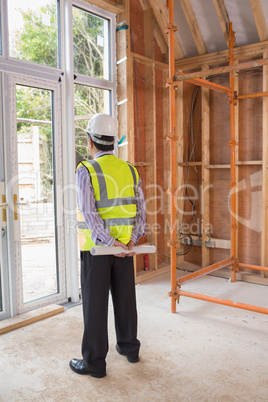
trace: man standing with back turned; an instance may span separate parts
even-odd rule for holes
[[[139,354],[140,342],[137,338],[137,317],[133,259],[134,253],[126,254],[93,256],[89,253],[91,248],[97,246],[120,246],[127,250],[131,250],[141,236],[145,236],[145,203],[138,172],[130,163],[122,161],[113,154],[114,140],[117,135],[116,124],[113,118],[105,113],[93,115],[88,124],[87,131],[89,139],[89,147],[94,159],[90,161],[83,161],[78,165],[76,174],[77,198],[79,210],[78,217],[79,240],[81,253],[81,282],[83,306],[84,330],[82,345],[82,360],[73,359],[69,362],[72,370],[79,374],[88,374],[94,377],[101,378],[106,375],[106,357],[108,350],[108,336],[107,325],[109,289],[111,292],[114,310],[116,338],[117,342],[116,349],[120,355],[125,355],[130,363],[139,362]]]

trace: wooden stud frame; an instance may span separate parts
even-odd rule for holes
[[[155,129],[156,122],[155,97],[155,82],[154,78],[156,68],[162,70],[164,84],[168,79],[167,72],[168,64],[155,60],[152,48],[152,38],[149,34],[149,27],[153,26],[151,18],[152,10],[148,8],[146,4],[143,15],[146,20],[144,24],[146,40],[143,55],[131,52],[129,31],[120,30],[117,34],[117,38],[122,37],[118,42],[118,60],[127,55],[127,60],[118,66],[118,101],[127,98],[127,103],[118,107],[119,126],[122,134],[128,133],[129,146],[120,150],[120,156],[131,161],[137,166],[141,166],[149,177],[148,184],[156,183],[157,177],[155,173],[157,169],[157,163],[155,158],[157,141]],[[201,197],[203,227],[202,238],[202,257],[200,266],[207,266],[210,260],[209,251],[205,244],[207,240],[215,243],[215,248],[222,250],[227,250],[231,248],[230,240],[226,238],[210,238],[205,230],[206,224],[210,222],[209,209],[210,188],[211,183],[210,173],[222,169],[226,171],[230,169],[230,164],[210,164],[210,110],[209,103],[210,89],[202,87],[201,94],[202,120],[202,162],[194,162],[202,168],[202,179],[203,189]],[[148,102],[153,106],[146,109],[145,129],[146,135],[146,160],[138,162],[135,156],[134,134],[132,130],[134,119],[133,77],[133,60],[144,68],[146,79],[150,80],[146,88]],[[261,256],[261,265],[266,267],[268,260],[268,252],[267,248],[268,240],[268,180],[266,167],[268,163],[267,128],[267,97],[263,97],[263,160],[239,160],[238,147],[235,148],[235,181],[238,181],[239,166],[262,166],[263,184],[263,222]],[[176,60],[176,68],[182,71],[189,71],[201,68],[205,73],[213,67],[225,64],[228,57],[228,51],[211,53],[187,59]],[[234,48],[234,67],[240,68],[240,64],[251,59],[262,57],[267,60],[268,54],[268,40],[257,44]],[[176,90],[176,136],[183,132],[183,83],[178,83]],[[164,203],[164,220],[165,224],[164,241],[164,250],[165,262],[169,261],[170,249],[167,245],[170,235],[167,223],[170,218],[169,208],[170,202],[170,196],[165,194]],[[178,189],[183,186],[183,167],[191,164],[183,161],[183,153],[184,145],[182,140],[177,142],[176,151],[178,161],[176,186]],[[168,90],[163,90],[163,133],[164,139],[169,133],[169,109]],[[164,190],[170,188],[169,142],[164,140]],[[263,271],[261,276],[247,273],[243,271],[236,273],[236,278],[259,283],[268,283],[267,272]],[[129,1],[125,1],[125,14],[118,14],[118,22],[125,20],[128,25],[130,16]],[[177,264],[183,269],[197,270],[197,266],[184,262],[183,257],[177,256]],[[238,142],[238,124],[239,102],[237,102],[234,110],[235,118],[235,141]],[[263,92],[268,92],[267,75],[268,66],[263,66]],[[150,258],[150,268],[156,273],[160,270],[156,258]],[[238,91],[239,75],[234,73],[234,90]],[[229,270],[227,269],[215,274],[229,278]],[[139,272],[139,276],[151,277],[152,272]],[[157,223],[157,216],[149,218],[151,226]],[[147,199],[157,194],[150,190],[146,195]],[[240,203],[236,193],[236,206]],[[179,198],[176,205],[180,211]],[[157,238],[152,238],[153,242],[157,242]],[[235,255],[238,255],[237,245]],[[178,212],[177,219],[181,218]]]
[[[144,35],[144,55],[134,53],[131,46],[130,23],[130,0],[125,0],[125,12],[117,15],[117,24],[118,28],[125,24],[126,29],[117,29],[117,60],[120,61],[117,66],[117,100],[118,104],[117,109],[119,133],[119,138],[126,134],[128,142],[128,147],[120,147],[118,150],[119,157],[130,162],[138,168],[142,168],[145,176],[144,189],[144,193],[146,201],[147,217],[147,242],[151,242],[157,247],[158,237],[154,230],[158,226],[157,204],[157,149],[156,126],[156,69],[162,71],[164,81],[168,65],[155,59],[154,56],[154,34],[157,30],[154,27],[153,9],[147,7],[145,2],[142,2]],[[144,121],[145,139],[145,160],[139,161],[139,155],[135,155],[136,139],[134,131],[135,123],[134,109],[136,100],[134,94],[134,62],[144,73],[144,85],[145,101],[144,116]],[[158,264],[158,254],[149,255],[149,272],[140,269],[140,255],[134,259],[136,282],[142,282],[143,280],[159,274],[168,270],[169,266],[167,265],[169,248],[164,246],[164,264]],[[168,127],[169,121],[166,117],[168,114],[168,91],[163,89],[163,127],[164,137],[168,132]],[[167,204],[164,199],[164,221],[168,220],[168,214],[166,208]],[[163,152],[164,158],[169,157],[169,152]],[[123,103],[119,103],[123,100],[127,100]],[[167,175],[168,169],[163,175]]]
[[[264,97],[263,100],[263,149],[262,172],[263,177],[262,186],[262,207],[263,205],[262,214],[262,227],[261,250],[261,266],[268,266],[268,171],[267,167],[268,159],[268,97]],[[263,90],[264,92],[268,91],[268,66],[263,66]],[[267,49],[263,54],[263,58],[268,58],[268,46]],[[267,273],[263,272],[262,276],[267,278],[268,277]]]
[[[190,281],[219,270],[228,266],[232,269],[231,281],[236,282],[236,275],[239,269],[248,269],[260,271],[265,275],[268,271],[267,267],[241,263],[238,259],[238,238],[237,234],[238,222],[237,189],[238,185],[237,181],[238,177],[238,125],[237,121],[238,113],[235,108],[239,98],[242,100],[244,98],[235,96],[238,89],[238,81],[235,77],[235,70],[230,70],[229,75],[230,86],[231,92],[225,92],[228,94],[230,107],[230,141],[228,145],[230,146],[230,163],[231,173],[230,177],[231,181],[229,186],[231,190],[229,198],[230,202],[230,239],[231,237],[230,250],[231,254],[229,258],[205,267],[183,277],[177,280],[175,289],[173,280],[176,267],[171,263],[171,290],[168,294],[171,298],[171,312],[175,314],[176,310],[173,303],[177,300],[179,302],[180,296],[185,296],[247,310],[261,313],[268,314],[267,308],[253,306],[221,299],[205,295],[196,294],[191,292],[181,290],[181,285]],[[268,95],[266,90],[267,80],[267,72],[264,67],[263,78],[263,83],[264,91],[261,95],[264,99],[263,104],[263,159],[262,163],[264,167],[263,171],[262,190],[266,196],[266,183],[267,179],[266,175],[267,149],[267,112],[265,98]],[[229,56],[228,58],[230,67],[234,65],[233,43],[235,42],[234,33],[232,29],[232,25],[230,22],[229,27]],[[204,145],[207,136],[206,117],[205,100],[203,91],[202,96],[203,105],[202,110],[202,124],[203,138],[202,145]],[[194,83],[203,87],[217,90],[216,84],[209,85],[198,78],[193,79],[189,77],[189,82]],[[172,70],[173,63],[172,56],[174,56],[174,44],[170,41],[169,52],[171,65],[169,70]],[[266,199],[263,194],[263,211],[264,219],[266,222]],[[169,8],[169,15],[173,17],[173,0],[170,0],[168,4]],[[265,226],[262,237],[262,247],[267,248],[264,239],[266,235],[266,228]],[[207,260],[203,246],[202,248],[202,262]],[[206,148],[203,146],[202,157],[206,158],[205,152]],[[266,253],[262,249],[262,262],[265,258]],[[257,97],[261,94],[258,93],[250,97]],[[176,125],[176,121],[173,117],[173,124]],[[171,118],[172,116],[172,107],[171,109]],[[171,81],[169,84],[171,89]],[[204,173],[204,165],[202,171]]]

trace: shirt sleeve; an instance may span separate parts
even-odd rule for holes
[[[141,181],[139,178],[139,181],[136,192],[137,210],[136,219],[132,232],[131,239],[136,245],[139,239],[139,238],[145,236],[146,232],[146,206],[144,196],[141,185]]]
[[[94,193],[89,174],[86,168],[82,167],[78,168],[76,175],[77,202],[77,203],[80,210],[87,226],[90,229],[93,242],[98,245],[112,246],[115,240],[110,234],[110,229],[105,226],[104,222],[101,218],[96,208]]]

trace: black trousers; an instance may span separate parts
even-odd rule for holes
[[[137,315],[134,274],[133,257],[129,257],[121,258],[113,256],[92,256],[88,250],[81,253],[81,281],[83,308],[84,326],[84,331],[82,343],[82,356],[92,372],[102,374],[106,371],[106,364],[105,360],[108,350],[108,333],[107,326],[109,290],[111,291],[114,311],[116,337],[119,350],[134,357],[138,356],[140,346],[140,342],[137,338]]]

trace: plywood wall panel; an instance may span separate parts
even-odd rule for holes
[[[185,201],[184,206],[184,213],[183,226],[186,231],[194,236],[202,236],[202,218],[200,209],[201,207],[200,199],[201,201],[200,186],[202,182],[201,165],[196,167],[184,168],[184,189],[180,192],[179,196],[184,198]],[[185,261],[201,266],[202,262],[202,252],[201,247],[197,247],[193,246],[190,252],[184,256]],[[192,205],[189,199],[189,197],[194,204],[194,208],[195,212],[193,212]],[[179,224],[183,224],[182,223],[182,214],[179,217]],[[188,180],[187,177],[187,169],[188,171]],[[188,192],[185,195],[185,190]]]
[[[184,170],[184,184],[178,193],[178,197],[183,197],[184,203],[183,202],[184,212],[184,223],[190,220],[192,221],[187,225],[191,225],[195,220],[198,221],[198,225],[200,226],[201,218],[201,214],[200,209],[201,201],[200,186],[202,182],[201,165],[196,167],[184,167],[183,172]],[[194,219],[192,216],[193,210],[192,203],[194,203]],[[191,230],[191,226],[187,227]],[[180,216],[180,221],[182,218]],[[195,234],[197,234],[195,229]]]
[[[189,253],[185,255],[184,260],[185,261],[196,265],[201,267],[202,263],[202,249],[201,247],[193,246],[190,252]]]
[[[230,150],[227,144],[229,143],[230,137],[230,113],[228,101],[228,97],[224,94],[214,91],[210,91],[210,128],[211,132],[210,139],[210,164],[230,164]],[[218,78],[211,79],[211,82],[228,87],[229,87],[228,76],[216,77]]]
[[[144,36],[143,15],[143,11],[141,6],[139,0],[131,0],[130,3],[131,28],[131,33],[132,43],[129,43],[130,49],[135,53],[139,54],[144,55]]]
[[[146,162],[145,134],[145,90],[144,81],[145,69],[143,64],[134,62],[133,71],[134,75],[133,80],[134,102],[134,129],[135,151],[135,162]],[[144,181],[146,174],[144,167],[142,172],[140,167],[138,168],[141,178],[143,175]]]
[[[239,100],[239,161],[253,161],[262,159],[262,126],[263,122],[262,115],[262,98],[257,98],[253,99]],[[262,72],[251,74],[239,74],[239,95],[243,95],[248,94],[262,92]]]
[[[154,59],[161,62],[162,60],[162,54],[160,49],[156,40],[154,40]]]
[[[230,182],[230,169],[216,169],[211,171],[210,180],[211,187],[210,190],[210,221],[212,229],[212,237],[223,239],[230,239],[230,232],[229,228],[230,224],[230,215],[228,203],[229,192],[230,190],[228,186]]]
[[[230,250],[226,249],[210,248],[209,251],[209,264],[211,265],[218,262],[229,258],[230,256]]]
[[[202,149],[201,126],[201,92],[200,87],[196,87],[196,86],[188,83],[184,83],[183,88],[183,109],[184,113],[183,122],[184,146],[184,161],[187,162],[189,158],[188,157],[189,148],[188,147],[190,135],[189,131],[191,115],[192,103],[193,95],[197,88],[198,88],[198,93],[196,103],[193,114],[193,134],[195,146],[194,153],[194,158],[192,154],[192,145],[190,148],[191,162],[193,159],[196,161],[201,161],[202,155]]]
[[[257,166],[241,166],[239,169],[239,177],[238,194],[239,198],[238,213],[238,222],[239,226],[238,231],[238,251],[239,249],[238,257],[241,262],[253,265],[261,265],[261,240],[262,218],[262,170]]]
[[[159,197],[156,204],[156,215],[155,220],[149,219],[150,223],[154,223],[151,228],[147,230],[147,236],[138,242],[151,242],[150,234],[157,233],[157,237],[156,241],[158,253],[158,264],[163,263],[164,249],[164,218],[163,195],[167,185],[164,184],[164,166],[163,101],[163,72],[155,68],[152,61],[152,65],[143,63],[137,61],[133,63],[133,91],[134,123],[134,149],[136,165],[143,183],[144,194],[147,195],[151,192],[146,190],[148,184],[152,184],[156,176],[157,194]],[[131,33],[132,41],[129,45],[132,51],[139,54],[144,55],[145,50],[144,23],[144,15],[139,0],[133,0],[130,2],[131,26]],[[153,46],[153,55],[146,54],[146,56],[161,61],[162,55],[158,45],[154,39]],[[137,272],[143,271],[145,267],[144,262],[144,256],[136,256],[136,262]],[[155,102],[146,95],[146,85],[149,86],[149,90],[154,86],[155,90],[151,90],[153,95],[155,92]],[[151,106],[156,108],[154,117],[147,111]],[[156,143],[156,164],[151,153],[155,148]],[[147,75],[150,68],[152,68],[153,76]],[[155,74],[155,81],[149,82]],[[144,162],[144,166],[137,166]],[[148,79],[146,82],[146,73]],[[156,124],[152,123],[154,119]]]

